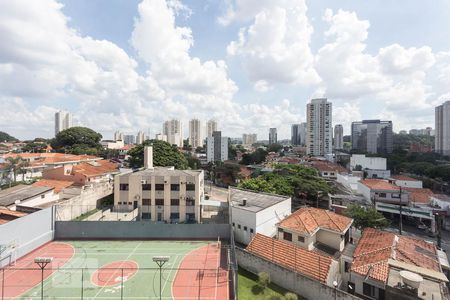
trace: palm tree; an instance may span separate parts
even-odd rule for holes
[[[13,173],[14,182],[16,182],[17,175],[18,173],[23,174],[26,167],[29,166],[29,163],[21,158],[20,156],[15,156],[17,157],[10,157],[6,158],[7,165],[7,170],[9,170],[9,173]]]

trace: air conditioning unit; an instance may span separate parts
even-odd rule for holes
[[[147,184],[147,181],[145,180],[141,180],[141,184]]]

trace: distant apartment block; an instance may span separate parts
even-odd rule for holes
[[[228,160],[228,137],[222,137],[221,135],[221,131],[216,131],[211,134],[213,135],[207,137],[207,162],[223,161]]]
[[[343,126],[340,124],[334,126],[334,149],[339,150],[340,150],[344,148],[343,139]]]
[[[208,137],[212,136],[213,132],[218,131],[217,123],[216,121],[211,119],[211,120],[208,121],[206,125],[206,129],[207,137]]]
[[[156,134],[155,137],[156,140],[159,140],[167,142],[167,135],[159,133],[160,134]]]
[[[257,134],[253,134],[249,133],[250,134],[243,134],[242,139],[242,144],[245,145],[252,145],[256,143],[257,141]]]
[[[278,142],[277,135],[277,128],[270,128],[269,131],[269,144],[276,144]]]
[[[442,154],[446,155],[450,155],[450,101],[446,101],[446,102],[439,106],[435,107],[435,151]]]
[[[305,144],[306,132],[306,123],[303,123],[299,124],[292,124],[291,127],[291,144],[294,146],[298,146],[303,145]]]
[[[135,142],[135,136],[133,135],[124,135],[124,143],[128,145],[130,144],[134,144]]]
[[[163,134],[167,136],[167,142],[178,147],[182,147],[183,145],[183,128],[181,120],[173,119],[172,120],[166,121],[164,122],[163,127]]]
[[[118,131],[117,130],[114,134],[114,141],[124,141],[124,134],[122,132]]]
[[[72,116],[73,115],[69,112],[64,111],[60,111],[55,113],[55,135],[56,135],[60,132],[66,129],[73,127]]]
[[[360,152],[369,153],[392,153],[393,147],[393,128],[392,121],[368,120],[362,120],[364,121],[353,122],[352,125],[351,135],[352,139],[352,149]]]
[[[312,99],[310,103],[307,104],[307,136],[306,138],[307,154],[314,156],[324,156],[332,153],[332,103],[325,98],[318,99]]]
[[[202,147],[203,145],[203,140],[201,130],[201,121],[197,119],[191,119],[189,123],[189,143],[194,149],[198,147]]]
[[[258,233],[268,236],[274,236],[276,233],[276,225],[280,220],[291,214],[291,197],[256,192],[235,188],[229,188],[229,199],[231,206],[231,219],[235,240],[240,243],[247,244],[252,240],[254,236]]]
[[[143,143],[145,140],[145,135],[143,131],[139,131],[136,137],[136,144],[138,144],[138,145]]]
[[[194,170],[177,170],[172,167],[153,167],[152,158],[152,151],[151,147],[145,147],[144,152],[145,169],[137,172],[123,174],[115,176],[114,197],[114,201],[115,209],[122,211],[131,211],[137,208],[139,209],[139,215],[142,220],[147,220],[157,222],[200,222],[200,203],[204,197],[204,174],[202,170],[198,171]]]

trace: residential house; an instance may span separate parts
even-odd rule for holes
[[[314,251],[310,251],[289,242],[272,238],[259,233],[257,233],[246,248],[247,251],[280,266],[287,268],[310,278],[321,282],[329,286],[333,287],[333,283],[339,277],[338,272],[338,262],[328,256],[326,256]]]
[[[231,222],[236,242],[243,244],[248,244],[257,233],[260,233],[271,237],[276,235],[276,224],[282,220],[287,216],[291,214],[291,198],[286,196],[256,192],[237,188],[229,187],[229,201],[231,208]]]
[[[366,179],[358,182],[358,192],[364,196],[367,201],[388,203],[397,204],[402,203],[402,205],[408,205],[408,193],[404,193],[400,194],[400,187],[391,183],[386,180],[380,179]]]
[[[16,211],[11,210],[7,209],[0,209],[0,225],[8,223],[8,222],[16,219],[27,215],[27,213]]]
[[[447,256],[441,251],[437,250],[434,244],[423,240],[405,236],[397,236],[396,234],[371,228],[366,228],[363,233],[352,255],[352,265],[347,264],[345,270],[348,274],[348,280],[347,284],[349,292],[366,299],[431,299],[445,299],[447,279],[443,272],[439,257]],[[415,288],[408,286],[404,276],[413,273],[413,277],[418,278],[419,286]]]
[[[308,207],[303,207],[293,213],[277,224],[277,239],[290,242],[308,250],[312,250],[316,249],[324,251],[329,255],[333,255],[337,252],[341,252],[350,239],[350,228],[353,222],[351,218],[323,209]]]
[[[34,206],[58,200],[58,195],[54,193],[54,188],[50,187],[27,185],[20,184],[16,186],[0,191],[0,207],[2,207],[11,210],[16,210],[16,206],[19,205]]]
[[[91,183],[106,182],[112,181],[114,175],[119,172],[117,164],[106,160],[99,160],[97,161],[93,161],[85,162],[74,165],[68,164],[58,168],[47,169],[43,171],[43,178],[46,179],[69,181],[73,182],[78,185],[86,185]]]

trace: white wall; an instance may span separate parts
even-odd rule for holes
[[[357,154],[353,154],[351,157],[350,162],[350,166],[352,171],[356,166],[357,165],[361,165],[363,169],[371,169],[386,170],[387,163],[386,162],[386,158],[378,157],[366,157],[365,155]]]
[[[395,184],[398,186],[412,188],[423,188],[422,181],[419,180],[415,181],[399,180],[395,180]]]
[[[363,171],[367,172],[367,178],[371,178],[386,179],[390,178],[391,175],[390,170],[384,170],[372,169],[368,169]]]
[[[358,189],[358,193],[362,194],[364,196],[365,200],[371,201],[371,195],[370,188],[360,182],[357,183]]]
[[[53,189],[47,192],[32,198],[28,200],[23,201],[19,203],[16,203],[16,205],[21,205],[29,207],[35,207],[41,205],[59,200],[59,194],[54,193]],[[14,206],[14,211],[15,209],[15,204]]]
[[[232,206],[232,223],[235,240],[236,242],[241,243],[247,245],[258,231],[257,232],[256,219],[256,213],[249,211],[238,206]],[[250,229],[253,229],[253,233],[250,232]],[[248,227],[245,232],[244,227]],[[259,232],[263,234],[263,232]]]
[[[316,238],[317,242],[319,242],[333,248],[334,249],[341,251],[344,249],[344,240],[343,236],[341,239],[341,235],[342,234],[320,229],[322,230],[317,231]]]
[[[341,183],[341,184],[355,192],[357,192],[358,191],[357,184],[361,179],[360,177],[356,176],[346,175],[342,175],[338,173],[336,177],[337,178],[337,182]]]

